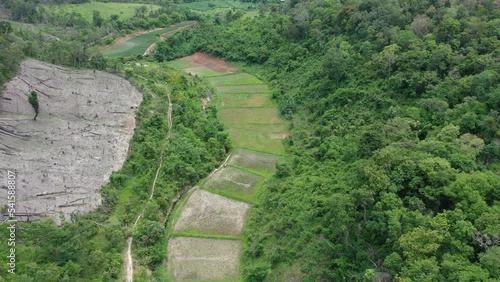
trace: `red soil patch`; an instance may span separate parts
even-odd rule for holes
[[[224,61],[223,60],[211,57],[207,54],[199,52],[192,55],[184,58],[187,60],[195,64],[201,65],[206,67],[214,71],[221,72],[233,72],[238,70],[238,67],[234,67],[230,66]]]

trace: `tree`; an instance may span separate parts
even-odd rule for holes
[[[424,15],[417,15],[411,24],[411,28],[414,33],[421,37],[422,37],[430,32],[432,28],[432,24],[431,20],[428,16]]]
[[[93,25],[99,27],[103,24],[104,20],[100,14],[100,12],[94,10],[93,13]]]
[[[12,27],[10,22],[6,21],[0,21],[0,34],[5,35],[6,35],[12,32]]]
[[[29,102],[32,106],[35,111],[35,115],[34,119],[36,122],[36,119],[38,115],[39,105],[37,93],[34,91],[32,91],[31,94],[28,99]]]
[[[383,51],[379,54],[379,59],[382,63],[386,65],[388,73],[388,78],[390,78],[394,66],[397,61],[398,56],[397,55],[397,54],[400,49],[400,47],[396,44],[392,44],[390,45],[385,47]]]

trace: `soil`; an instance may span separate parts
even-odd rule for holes
[[[168,250],[168,268],[173,275],[174,281],[190,281],[235,280],[239,280],[239,259],[241,255],[242,244],[241,241],[235,240],[208,239],[202,238],[178,237],[169,239]]]
[[[183,58],[195,64],[203,65],[211,70],[219,72],[233,72],[238,70],[239,68],[234,66],[230,66],[224,61],[223,60],[211,57],[207,54],[199,52],[193,55]]]
[[[244,223],[251,205],[208,192],[204,190],[196,189],[190,196],[186,203],[178,221],[174,227],[174,231],[181,231],[210,234],[240,236],[243,228]]]
[[[126,80],[108,73],[97,71],[81,71],[57,66],[34,60],[26,60],[21,65],[20,73],[5,85],[4,93],[0,98],[0,153],[2,161],[0,165],[0,179],[6,179],[7,170],[17,171],[16,186],[16,220],[30,220],[50,216],[60,223],[60,214],[68,219],[73,212],[86,212],[94,209],[101,204],[100,188],[107,183],[112,172],[120,169],[128,154],[129,142],[135,127],[135,112],[142,99],[142,94]],[[33,120],[34,110],[28,101],[28,94],[32,91],[38,92],[39,108],[39,115],[36,121]],[[7,203],[7,182],[2,180],[0,192],[0,207]]]

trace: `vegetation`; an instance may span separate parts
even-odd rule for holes
[[[22,58],[22,54],[17,47],[15,43],[15,38],[12,34],[13,29],[11,23],[6,21],[0,21],[0,85],[2,85],[12,77],[18,70],[19,62]]]
[[[278,165],[274,177],[259,186],[260,195],[246,224],[243,275],[244,281],[287,281],[299,276],[305,281],[374,281],[385,277],[398,281],[496,281],[500,279],[498,268],[500,224],[500,131],[499,6],[494,0],[450,1],[301,0],[262,5],[259,17],[247,18],[236,10],[225,10],[191,31],[185,31],[159,44],[153,58],[158,63],[101,57],[94,46],[112,42],[116,36],[132,30],[164,26],[183,20],[200,19],[197,15],[160,1],[158,11],[138,11],[129,20],[92,11],[91,19],[78,13],[58,13],[30,1],[3,1],[9,18],[23,23],[0,22],[0,84],[14,76],[21,58],[28,56],[59,64],[110,70],[128,77],[145,93],[129,157],[122,170],[112,175],[109,184],[101,189],[105,204],[96,212],[74,217],[60,227],[49,221],[19,224],[16,254],[24,258],[17,263],[18,276],[4,278],[16,281],[120,281],[124,243],[127,236],[134,236],[134,251],[140,266],[135,281],[165,280],[167,276],[161,269],[168,232],[162,225],[173,196],[185,187],[196,183],[221,161],[230,148],[228,137],[217,117],[217,109],[210,105],[204,114],[198,99],[209,91],[201,79],[172,71],[163,62],[201,51],[233,61],[239,61],[268,84],[282,116],[289,119],[291,135],[284,140],[289,157]],[[167,136],[167,90],[173,96],[172,139]],[[237,125],[231,125],[232,136],[240,136],[239,144],[257,144]],[[169,162],[163,163],[153,200],[147,201],[152,181],[161,161],[160,155]],[[145,204],[144,217],[132,231],[128,227]],[[249,95],[245,91],[220,88],[228,95]],[[248,77],[240,76],[241,84],[252,83]],[[224,84],[224,77],[214,77],[212,81]],[[0,238],[7,238],[7,229],[1,228]],[[0,255],[6,257],[5,249],[0,249]],[[236,114],[226,110],[226,117]],[[2,276],[6,266],[0,265]]]
[[[228,138],[217,118],[215,108],[209,107],[203,112],[200,99],[208,91],[204,83],[198,78],[185,76],[163,65],[148,63],[147,67],[135,61],[128,62],[121,59],[105,60],[98,52],[99,45],[107,43],[114,36],[136,29],[169,25],[178,20],[187,20],[187,12],[181,12],[172,6],[160,8],[156,11],[142,14],[138,11],[131,19],[123,21],[115,17],[106,20],[98,13],[94,13],[92,22],[87,21],[78,13],[67,14],[45,10],[44,6],[34,5],[31,16],[17,19],[25,22],[0,22],[0,39],[1,83],[7,81],[17,72],[19,61],[28,56],[58,64],[81,68],[105,69],[129,77],[144,94],[144,100],[139,109],[136,132],[130,146],[129,156],[122,169],[112,175],[109,184],[102,188],[103,205],[97,211],[84,215],[74,215],[71,221],[65,221],[58,227],[50,220],[28,223],[18,223],[16,253],[22,258],[16,264],[16,276],[5,276],[5,265],[0,266],[0,280],[15,281],[111,281],[122,280],[122,254],[127,236],[134,236],[133,252],[138,269],[137,277],[147,281],[163,274],[155,269],[162,262],[166,252],[166,232],[162,226],[171,201],[180,190],[197,182],[222,160],[230,148]],[[173,105],[171,137],[167,138],[167,102],[166,91],[170,91]],[[147,201],[153,179],[160,161],[160,154],[169,162],[162,165],[152,200]],[[16,17],[14,5],[31,5],[30,2],[7,2],[4,7],[11,19]],[[129,227],[144,205],[144,217],[132,231]],[[2,228],[0,239],[8,236]],[[0,254],[5,255],[6,248],[1,248]],[[35,106],[36,99],[30,97],[30,101]]]
[[[166,231],[163,224],[172,199],[184,188],[195,184],[221,162],[230,148],[227,133],[222,132],[224,126],[217,120],[215,108],[209,106],[204,114],[199,100],[208,90],[199,78],[185,76],[160,64],[148,63],[148,67],[136,65],[136,62],[131,62],[120,67],[123,73],[133,73],[129,78],[144,92],[144,99],[137,114],[138,124],[131,142],[129,155],[121,170],[113,174],[108,185],[102,187],[103,204],[97,211],[84,215],[74,215],[71,222],[64,222],[59,228],[51,220],[29,223],[20,223],[17,236],[16,252],[24,258],[17,263],[17,277],[8,277],[10,281],[81,281],[113,281],[121,279],[122,263],[122,254],[127,236],[134,236],[134,258],[142,271],[136,275],[152,278],[148,276],[146,269],[154,270],[163,260],[166,254]],[[171,138],[167,134],[168,128],[166,91],[170,91],[173,104]],[[148,201],[151,186],[160,162],[160,156],[167,161],[163,162],[152,199]],[[143,217],[134,230],[128,228],[145,206]],[[2,239],[8,235],[4,227],[1,232]],[[0,252],[3,256],[6,249],[2,248]]]
[[[330,1],[312,0],[287,2],[267,8],[270,14],[256,18],[228,19],[207,23],[192,31],[186,31],[160,44],[154,57],[160,61],[174,59],[200,50],[230,60],[256,64],[250,68],[267,79],[282,112],[292,123],[292,134],[285,142],[291,155],[290,160],[278,165],[275,178],[266,183],[258,203],[253,209],[247,227],[244,275],[245,281],[282,280],[295,273],[306,281],[375,281],[376,277],[391,277],[398,281],[495,281],[500,279],[494,265],[498,260],[499,212],[500,194],[499,101],[498,24],[499,8],[494,1]]]
[[[136,15],[138,9],[145,10],[145,12],[156,12],[161,6],[153,5],[147,5],[132,3],[113,3],[91,2],[83,4],[49,6],[51,5],[41,6],[45,9],[55,9],[55,12],[61,14],[80,14],[82,18],[89,22],[92,22],[94,18],[94,13],[96,12],[104,19],[109,19],[115,16],[118,20],[125,21],[132,18]]]
[[[39,107],[38,96],[36,92],[34,91],[33,90],[28,98],[28,101],[33,108],[35,112],[35,114],[34,121],[35,119],[35,122],[38,115]]]
[[[131,39],[124,44],[103,53],[104,56],[114,57],[125,56],[132,56],[143,55],[146,50],[154,43],[158,40],[159,36],[165,33],[171,32],[183,27],[191,25],[195,22],[192,21],[185,21],[170,27],[163,29],[146,33],[135,37]]]

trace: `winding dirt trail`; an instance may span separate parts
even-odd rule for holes
[[[195,22],[192,24],[180,27],[177,29],[173,31],[167,32],[160,35],[160,39],[163,41],[177,33],[184,30],[189,29],[196,27],[199,23],[197,22]],[[151,55],[156,49],[157,44],[155,43],[154,43],[150,45],[144,53],[143,56],[144,57]]]
[[[134,272],[133,265],[132,248],[133,238],[132,236],[127,239],[127,247],[125,265],[126,274],[125,274],[127,282],[133,282],[133,274]],[[168,127],[167,138],[169,139],[171,138],[172,118],[172,107],[170,91],[167,89],[167,96],[169,104],[167,113]],[[163,151],[161,151],[159,164],[152,186],[152,188],[149,195],[148,202],[153,198],[157,180],[161,169],[163,164]],[[136,226],[138,222],[143,215],[145,207],[137,217],[132,227]]]

